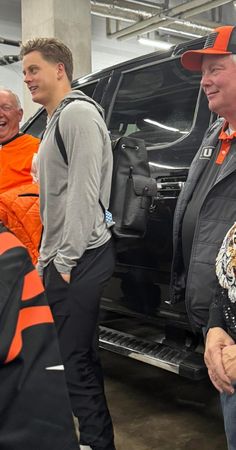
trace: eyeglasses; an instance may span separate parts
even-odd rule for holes
[[[5,104],[6,105],[0,105],[0,110],[2,110],[4,112],[9,112],[15,109],[15,108],[14,106]]]

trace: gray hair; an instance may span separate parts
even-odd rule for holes
[[[0,86],[0,92],[6,92],[12,95],[14,98],[16,102],[17,106],[18,109],[22,109],[21,103],[19,98],[17,94],[16,94],[11,90],[7,88],[3,87],[5,86]]]

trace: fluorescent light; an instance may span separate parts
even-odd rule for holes
[[[148,123],[161,128],[165,129],[169,131],[178,132],[182,134],[188,134],[188,132],[186,131],[180,131],[179,129],[172,127],[167,126],[160,123],[156,121],[149,119],[144,119],[144,122]]]
[[[197,29],[206,32],[212,32],[213,30],[214,29],[203,25],[196,24],[188,21],[177,19],[179,20],[175,20],[174,23],[186,26],[187,27]]]
[[[138,40],[138,42],[144,45],[150,46],[161,49],[166,50],[170,49],[170,48],[174,45],[167,42],[156,40],[152,40],[145,38],[139,37]]]
[[[181,35],[189,37],[198,38],[202,37],[204,35],[199,35],[187,32],[181,30],[177,30],[169,28],[163,27],[159,27],[159,29],[170,33],[173,34]]]

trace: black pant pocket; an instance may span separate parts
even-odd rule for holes
[[[70,309],[69,305],[68,298],[69,283],[65,282],[56,268],[52,260],[44,270],[44,274],[43,275],[46,294],[49,305],[54,315],[70,315]]]

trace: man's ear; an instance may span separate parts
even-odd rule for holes
[[[18,111],[19,117],[19,122],[21,122],[23,115],[23,110],[21,107]]]
[[[60,79],[64,76],[65,72],[65,67],[63,63],[58,63],[57,66],[57,75],[58,79]]]

